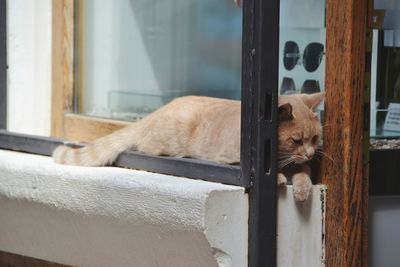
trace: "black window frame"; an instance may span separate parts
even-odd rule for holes
[[[201,160],[151,156],[133,152],[125,152],[120,155],[114,164],[116,166],[150,171],[154,172],[239,186],[244,187],[249,194],[249,227],[248,266],[255,267],[276,266],[276,231],[277,209],[276,177],[277,173],[277,137],[278,76],[279,32],[279,16],[280,0],[245,0],[243,8],[242,86],[241,143],[241,161],[240,166],[223,165]],[[58,139],[14,133],[6,131],[7,119],[7,61],[6,38],[6,0],[0,0],[0,149],[6,149],[50,156],[55,147],[64,142]]]

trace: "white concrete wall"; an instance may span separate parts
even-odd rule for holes
[[[243,188],[202,181],[110,167],[98,168],[73,167],[54,164],[52,158],[0,150],[0,250],[48,260],[74,266],[108,267],[112,266],[175,267],[243,267],[247,265],[247,238],[248,200]]]
[[[313,186],[312,193],[307,201],[300,203],[294,200],[291,185],[279,190],[278,207],[278,226],[277,235],[278,249],[277,253],[278,267],[314,267],[325,266],[325,211],[326,187],[321,185]]]
[[[48,136],[50,132],[51,96],[51,0],[9,0],[7,3],[7,33],[8,85],[8,130],[16,132]]]

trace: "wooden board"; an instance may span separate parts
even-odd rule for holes
[[[72,111],[73,105],[73,85],[74,79],[73,75],[74,61],[74,54],[73,50],[74,46],[74,0],[53,0],[52,3],[52,109],[51,114],[51,135],[54,137],[63,137],[64,115],[65,111]]]
[[[364,171],[363,152],[365,64],[366,31],[368,8],[368,1],[362,0],[327,0],[327,18],[326,83],[324,142],[324,151],[333,161],[325,158],[322,163],[322,183],[327,184],[326,243],[326,266],[344,267],[359,266],[367,266],[367,262],[363,258],[367,252],[363,244],[367,243],[364,227],[367,208],[367,175]]]
[[[98,138],[109,134],[115,131],[131,124],[128,122],[105,119],[98,118],[80,115],[74,114],[66,114],[64,117],[64,126],[63,137],[69,140],[84,141],[92,141]]]
[[[83,95],[82,91],[83,75],[82,61],[74,62],[74,48],[77,48],[77,53],[82,54],[82,40],[76,44],[74,30],[78,31],[78,37],[83,38],[83,32],[82,19],[76,23],[74,16],[75,13],[82,15],[83,4],[79,1],[78,5],[74,7],[74,0],[53,0],[52,5],[52,103],[51,126],[51,136],[65,139],[82,141],[91,141],[95,139],[108,134],[129,124],[127,122],[103,119],[81,115],[75,115],[71,112],[80,112],[82,108]],[[77,78],[79,90],[74,90],[74,79]],[[77,68],[78,77],[74,77],[74,67]],[[77,110],[73,110],[76,105]],[[77,29],[73,29],[76,25]]]

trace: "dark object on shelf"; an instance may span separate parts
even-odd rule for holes
[[[379,30],[377,36],[377,58],[376,67],[377,71],[376,92],[376,101],[379,101],[380,104],[378,108],[381,109],[386,109],[390,103],[400,103],[400,80],[399,76],[400,70],[400,47],[386,47],[385,45],[384,30]]]
[[[285,43],[284,50],[283,61],[285,69],[288,70],[292,70],[296,65],[300,57],[299,51],[299,47],[297,43],[293,41],[288,41]]]
[[[309,94],[321,92],[319,82],[318,80],[305,80],[303,84],[301,89],[301,93]]]
[[[376,196],[383,195],[400,195],[400,181],[399,177],[400,169],[400,149],[370,149],[370,164],[369,170],[370,176],[369,189],[370,195]]]
[[[296,90],[295,84],[293,79],[288,77],[284,77],[281,84],[280,90],[280,94],[283,95],[288,95],[293,94],[297,91]]]
[[[309,72],[313,72],[318,69],[319,66],[322,60],[322,58],[324,54],[324,45],[320,43],[314,42],[309,44],[308,44],[305,49],[303,55],[303,64],[305,69]]]

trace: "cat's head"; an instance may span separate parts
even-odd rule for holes
[[[317,113],[315,113],[317,107],[323,99],[325,93],[316,93],[314,94],[297,94],[279,97],[279,108],[278,112],[279,122],[279,164],[281,168],[291,163],[301,164],[312,159],[315,154],[322,135],[322,128]]]

